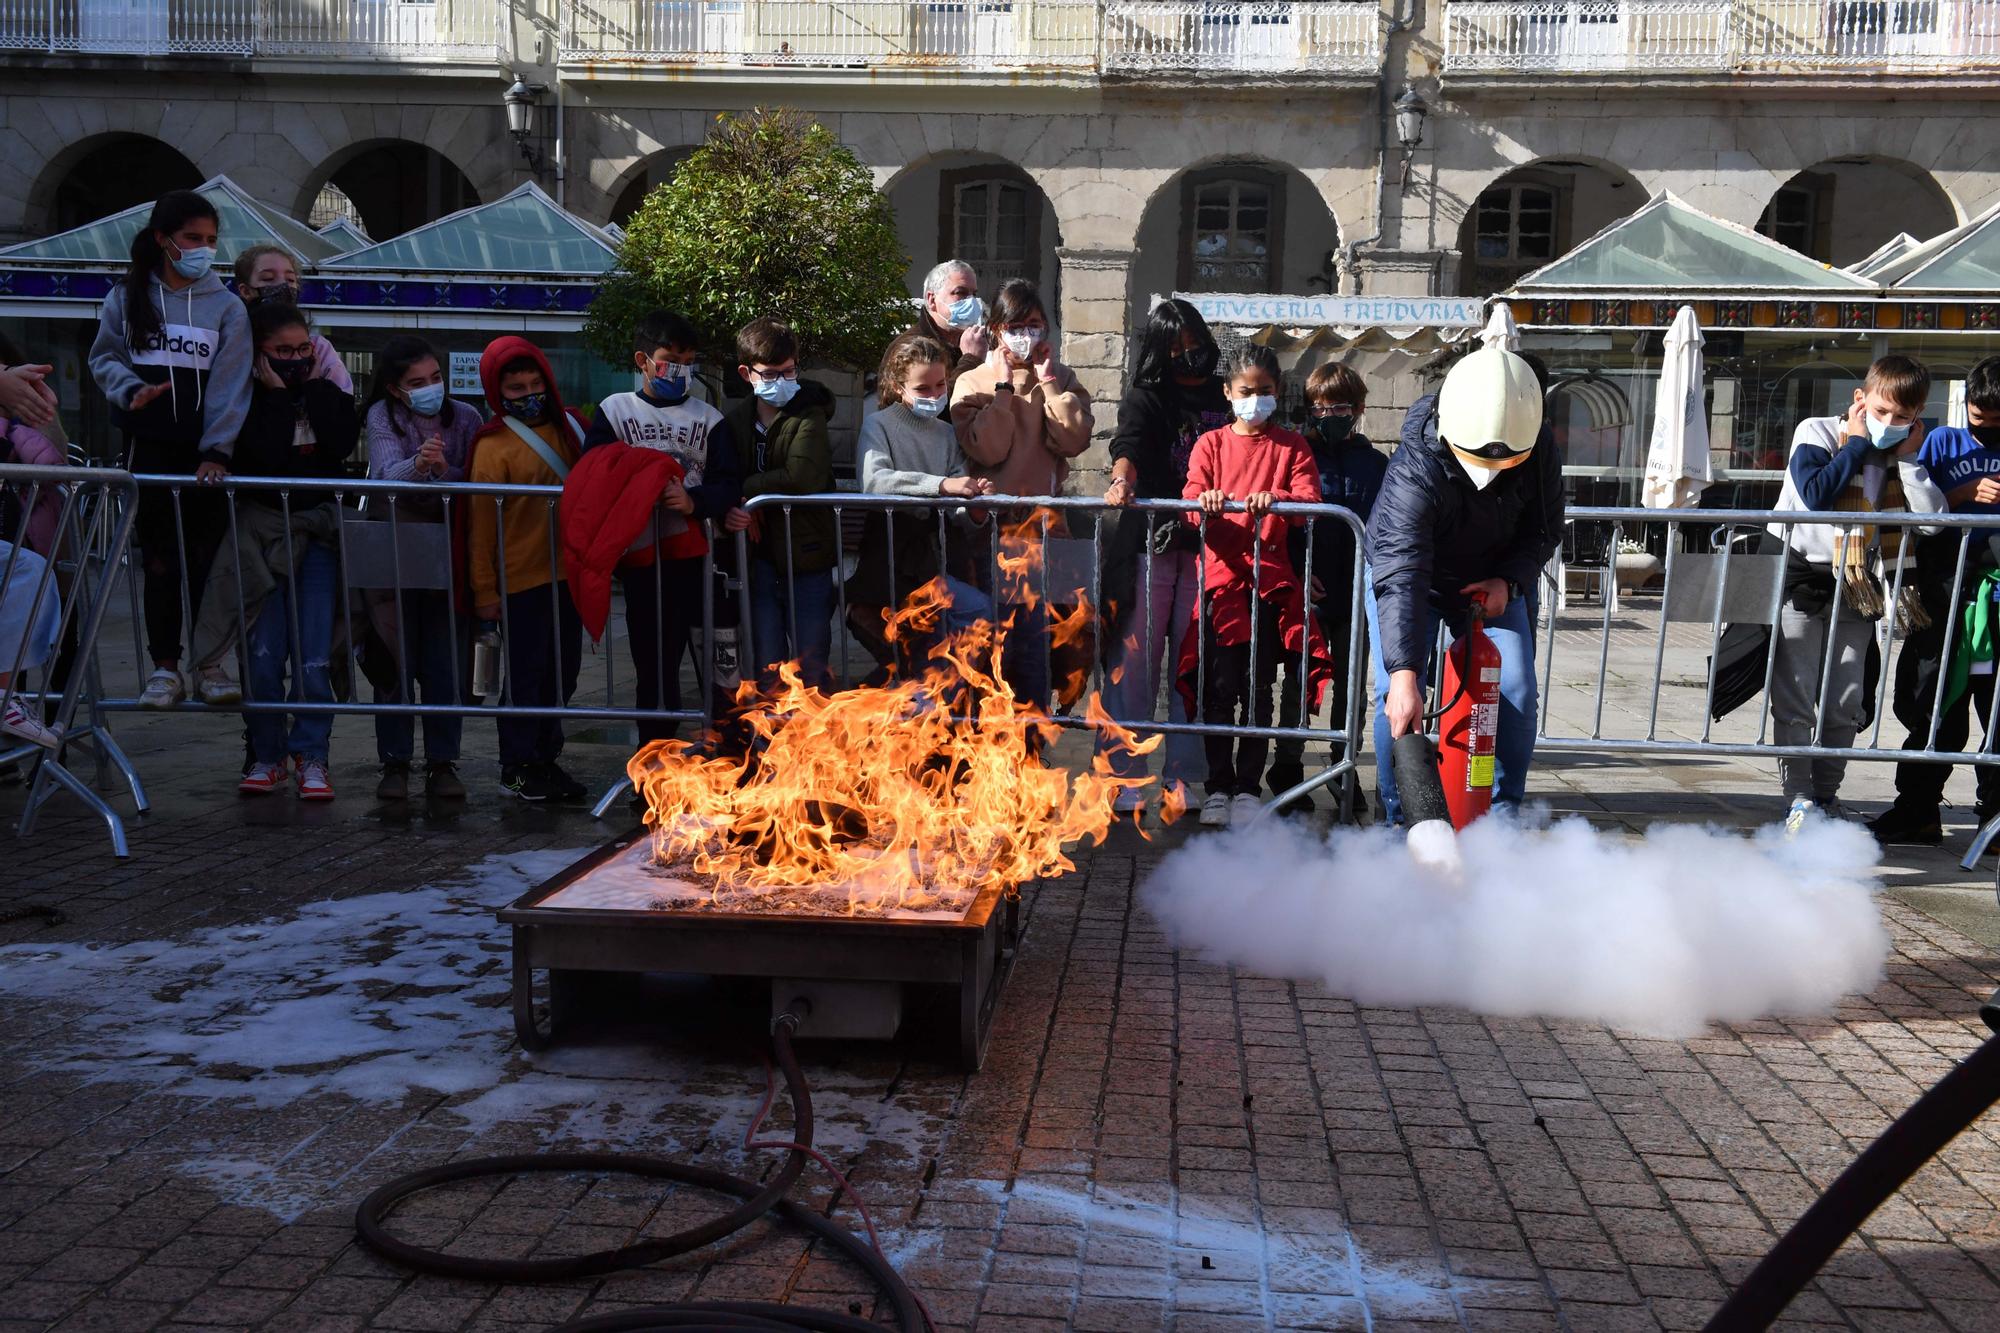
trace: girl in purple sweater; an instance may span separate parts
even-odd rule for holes
[[[466,480],[471,442],[483,419],[475,407],[447,396],[442,363],[436,351],[421,338],[399,334],[381,349],[364,425],[370,479],[442,485]],[[439,569],[403,569],[406,586],[398,607],[392,593],[371,617],[392,654],[405,651],[408,660],[398,662],[396,685],[377,693],[378,703],[415,702],[420,691],[423,704],[446,708],[458,706],[470,660],[467,607],[454,603],[446,587],[454,576],[448,559]],[[429,713],[423,716],[426,797],[462,801],[467,791],[457,773],[463,718]],[[415,735],[413,716],[383,714],[375,718],[379,758],[384,771],[376,795],[381,801],[407,801]],[[446,524],[443,496],[398,495],[395,501],[396,522]]]

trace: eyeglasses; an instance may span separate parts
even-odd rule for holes
[[[796,381],[798,377],[798,371],[796,367],[780,371],[765,371],[752,366],[750,374],[753,379],[765,383],[773,383],[781,381]]]
[[[1343,403],[1335,404],[1314,404],[1311,409],[1311,415],[1316,418],[1341,417],[1352,417],[1355,413],[1354,405]]]
[[[312,357],[313,347],[309,343],[301,345],[274,345],[267,354],[267,359],[286,360],[300,360]]]
[[[663,378],[675,369],[683,369],[691,375],[698,367],[699,362],[691,360],[686,362],[680,362],[665,358],[650,361],[649,365],[652,375]]]

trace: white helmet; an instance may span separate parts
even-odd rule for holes
[[[1438,403],[1438,433],[1481,490],[1501,472],[1525,462],[1534,448],[1543,420],[1543,401],[1539,383],[1531,367],[1519,355],[1492,346],[1471,353],[1451,368],[1441,388]]]

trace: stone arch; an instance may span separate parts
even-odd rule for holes
[[[80,226],[141,203],[149,202],[171,189],[197,187],[205,179],[196,164],[171,145],[143,132],[109,131],[67,145],[44,162],[27,194],[23,230],[46,235]]]
[[[982,293],[989,297],[1009,277],[1025,277],[1040,288],[1052,311],[1059,308],[1061,275],[1057,252],[1063,241],[1061,222],[1051,198],[1039,180],[1014,161],[984,151],[948,149],[908,162],[880,185],[896,216],[899,236],[909,256],[908,286],[913,295],[920,292],[923,277],[937,263],[948,258],[966,258],[979,274]]]
[[[1343,232],[1321,185],[1295,166],[1268,157],[1216,153],[1161,178],[1139,211],[1128,303],[1128,327],[1141,328],[1151,296],[1179,289],[1305,293],[1336,291]],[[1262,257],[1255,251],[1260,197],[1263,202]]]
[[[658,150],[634,162],[615,178],[605,193],[611,202],[606,218],[607,222],[622,225],[636,212],[651,189],[670,180],[674,172],[697,148],[697,144],[686,144]]]
[[[1865,258],[1902,231],[1924,241],[1957,225],[1962,217],[1949,194],[1930,172],[1909,162],[1891,158],[1857,155],[1816,162],[1775,187],[1755,228],[1819,261],[1844,268]]]
[[[1461,258],[1456,290],[1463,296],[1488,296],[1511,285],[1514,280],[1544,265],[1644,204],[1649,195],[1632,174],[1606,162],[1581,158],[1541,158],[1509,168],[1485,183],[1469,201],[1458,221],[1455,242]]]
[[[292,215],[306,217],[324,185],[333,184],[351,199],[369,235],[380,242],[481,201],[470,177],[451,157],[423,142],[388,136],[357,141],[331,154],[305,179]]]

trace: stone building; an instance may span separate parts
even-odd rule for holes
[[[659,0],[58,0],[0,9],[0,242],[38,236],[218,173],[316,225],[346,211],[378,239],[534,179],[575,213],[602,222],[627,216],[722,110],[783,103],[819,116],[872,168],[895,206],[915,279],[943,254],[971,257],[988,279],[1023,273],[1055,294],[1064,353],[1101,397],[1116,398],[1134,326],[1152,295],[1172,290],[1487,295],[1664,191],[1835,265],[1856,261],[1901,231],[1925,238],[2000,200],[2000,152],[1979,129],[2000,86],[2000,0]],[[1394,101],[1407,86],[1428,106],[1419,141],[1405,148]],[[502,93],[519,79],[532,95],[525,134],[511,135]]]

